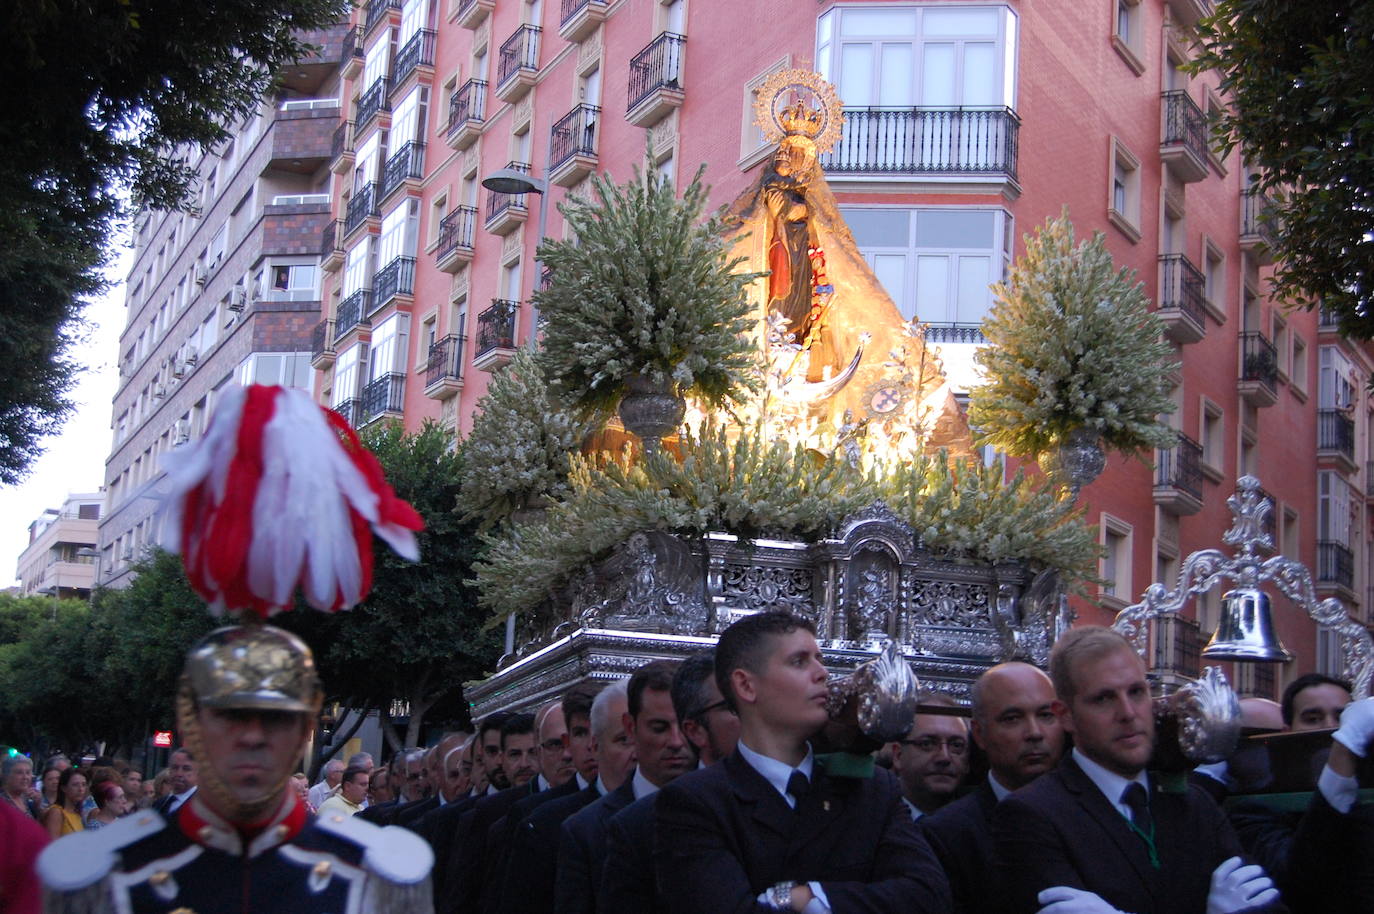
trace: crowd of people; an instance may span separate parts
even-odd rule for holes
[[[1245,722],[1258,728],[1335,731],[1310,804],[1284,812],[1254,802],[1223,805],[1229,794],[1264,788],[1265,764],[1244,754],[1177,780],[1147,771],[1158,734],[1142,659],[1116,631],[1092,626],[1072,629],[1053,647],[1048,673],[1018,661],[991,667],[972,686],[971,714],[940,693],[925,693],[909,734],[873,753],[817,752],[813,742],[827,723],[828,677],[811,625],[797,616],[771,612],[747,617],[725,630],[716,646],[680,662],[652,661],[613,684],[580,685],[528,712],[491,714],[470,733],[448,733],[431,748],[404,750],[380,768],[366,752],[328,763],[316,785],[296,774],[290,794],[323,822],[365,821],[417,834],[433,850],[433,905],[438,914],[629,914],[746,911],[1061,914],[1236,914],[1241,911],[1366,912],[1374,902],[1374,816],[1359,802],[1355,767],[1374,737],[1374,698],[1352,703],[1349,684],[1317,674],[1298,678],[1280,703],[1246,699]],[[196,794],[200,761],[182,748],[156,782],[143,783],[124,765],[75,766],[54,758],[36,783],[26,758],[7,761],[4,782],[8,803],[45,823],[50,836],[104,826],[130,810],[149,806],[170,820]]]

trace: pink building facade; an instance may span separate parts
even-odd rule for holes
[[[1314,569],[1321,594],[1340,596],[1364,619],[1370,611],[1369,405],[1363,393],[1373,365],[1364,349],[1344,342],[1314,313],[1288,311],[1265,295],[1266,240],[1238,153],[1221,158],[1208,146],[1208,112],[1222,104],[1213,78],[1188,76],[1185,28],[1211,5],[1202,1],[788,3],[776,0],[375,0],[358,8],[337,72],[341,116],[330,161],[333,220],[320,249],[322,313],[311,353],[319,398],[360,425],[393,416],[413,430],[429,418],[465,435],[491,375],[532,333],[541,205],[547,237],[566,237],[557,203],[588,191],[591,172],[627,179],[635,167],[655,169],[683,186],[703,164],[714,204],[726,204],[753,181],[771,151],[752,122],[753,89],[786,66],[814,69],[835,84],[846,108],[846,135],[822,163],[865,257],[905,314],[928,322],[958,388],[975,385],[972,358],[995,283],[1022,248],[1021,236],[1067,207],[1081,237],[1103,231],[1119,266],[1134,268],[1162,316],[1182,367],[1172,374],[1180,446],[1138,461],[1112,456],[1107,471],[1080,496],[1107,552],[1099,572],[1108,583],[1076,604],[1082,621],[1104,622],[1156,580],[1172,583],[1189,552],[1219,545],[1231,518],[1226,502],[1240,474],[1255,473],[1273,498],[1275,548]],[[1340,669],[1336,651],[1294,607],[1276,601],[1279,633],[1299,659],[1284,669],[1236,669],[1243,692],[1276,696],[1286,679],[1314,668]],[[1189,675],[1221,609],[1218,589],[1158,633],[1156,667]],[[545,194],[505,195],[483,189],[481,179],[507,166],[547,184]]]

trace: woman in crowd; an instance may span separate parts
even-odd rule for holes
[[[154,788],[150,805],[165,796],[171,792],[170,777],[170,772],[165,768],[158,772],[153,781]]]
[[[309,793],[310,785],[308,776],[303,773],[298,772],[292,776],[292,782],[298,798],[306,809],[312,814],[318,811],[309,803]]]
[[[45,767],[42,777],[41,797],[39,803],[41,812],[45,811],[54,804],[57,803],[59,782],[63,769],[55,764],[50,760]]]
[[[0,768],[0,792],[4,800],[31,817],[36,818],[40,814],[37,805],[37,793],[33,790],[32,775],[33,771],[31,759],[23,756],[5,758]]]
[[[83,770],[73,767],[62,771],[58,781],[57,800],[44,813],[43,823],[47,829],[50,836],[55,839],[67,834],[84,830],[81,809],[88,795],[87,776]]]
[[[86,818],[86,829],[96,829],[111,824],[121,816],[127,814],[129,807],[124,791],[118,780],[107,780],[98,784],[94,791],[97,809]]]
[[[131,808],[136,804],[140,802],[143,795],[143,776],[142,771],[125,763],[119,768],[125,797]]]

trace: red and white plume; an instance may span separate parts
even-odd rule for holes
[[[423,519],[386,483],[381,466],[340,415],[315,403],[304,390],[257,385],[225,389],[205,436],[165,456],[164,546],[181,554],[190,584],[214,611],[245,608],[264,618],[292,605],[298,587],[310,605],[325,612],[351,608],[365,597],[371,588],[373,531],[401,556],[414,562],[419,556],[414,532],[423,529]]]

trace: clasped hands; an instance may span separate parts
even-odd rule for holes
[[[1245,865],[1240,857],[1231,857],[1213,871],[1207,901],[1206,914],[1229,914],[1269,904],[1280,896],[1262,867],[1253,864]],[[1036,898],[1042,906],[1038,914],[1125,914],[1094,893],[1067,886],[1055,886],[1041,891]]]

